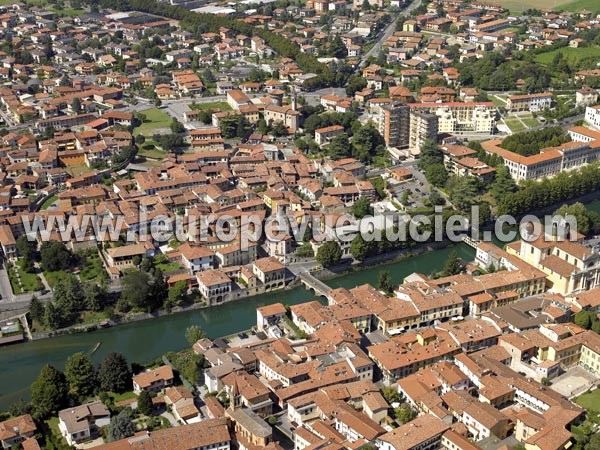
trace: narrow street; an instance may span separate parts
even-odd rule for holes
[[[366,53],[362,55],[358,68],[359,70],[371,56],[377,55],[380,49],[387,39],[392,36],[396,29],[396,24],[401,16],[408,17],[413,10],[417,8],[421,5],[421,0],[416,0],[410,4],[403,10],[399,14],[384,30],[380,32],[380,36],[378,40],[374,46]]]

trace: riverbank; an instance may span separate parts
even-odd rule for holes
[[[362,261],[356,261],[327,268],[322,268],[313,274],[319,279],[325,281],[332,281],[339,277],[343,277],[361,271],[398,263],[425,253],[455,246],[456,244],[449,241],[417,245],[408,249],[400,249],[387,253],[370,257]],[[208,305],[204,302],[198,302],[183,306],[174,307],[169,310],[161,309],[151,312],[140,312],[112,318],[108,321],[108,327],[116,327],[128,324],[202,309],[218,307],[222,305]],[[48,339],[68,335],[89,333],[106,328],[106,320],[84,324],[77,324],[66,328],[44,332],[38,332],[30,334],[31,340]],[[282,290],[270,292],[274,294],[283,291],[295,289],[301,286],[297,277]],[[237,298],[227,303],[239,302],[266,294],[262,293]]]

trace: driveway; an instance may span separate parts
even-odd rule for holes
[[[14,298],[12,290],[6,267],[6,261],[0,260],[1,267],[0,268],[0,296],[1,294],[0,304],[4,304],[6,302],[13,302]]]

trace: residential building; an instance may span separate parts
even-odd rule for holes
[[[31,437],[37,432],[37,428],[30,414],[26,414],[0,422],[0,442],[3,449],[10,449]]]
[[[410,114],[409,148],[415,150],[420,151],[421,148],[426,140],[430,140],[437,143],[438,125],[438,116],[434,114],[424,113],[415,111]]]
[[[168,387],[172,386],[174,381],[174,376],[172,368],[166,364],[155,369],[150,369],[133,376],[133,390],[137,395],[143,390],[150,392],[159,392]]]
[[[379,131],[385,141],[387,147],[408,147],[410,140],[410,109],[406,104],[398,102],[393,102],[389,104],[381,106],[378,119],[379,125]]]
[[[110,410],[100,401],[96,401],[71,408],[64,409],[58,413],[59,418],[58,427],[61,433],[66,440],[68,444],[73,446],[79,443],[93,439],[102,427],[108,426],[110,422]]]

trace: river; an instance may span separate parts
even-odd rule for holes
[[[301,286],[292,290],[266,294],[241,300],[215,307],[184,312],[153,319],[130,323],[88,333],[75,334],[40,340],[0,348],[0,410],[5,410],[10,404],[22,399],[29,400],[29,387],[44,364],[51,364],[62,370],[67,358],[74,353],[91,351],[98,343],[102,343],[92,357],[96,364],[110,352],[116,351],[124,354],[130,362],[146,362],[169,351],[181,350],[187,346],[184,334],[186,328],[191,325],[199,325],[211,339],[251,328],[256,322],[255,308],[268,304],[278,302],[290,305],[301,303],[312,299],[312,295]],[[367,283],[376,285],[380,271],[385,269],[390,272],[395,283],[401,283],[404,277],[414,272],[427,274],[441,270],[452,248],[448,248],[427,252],[401,261],[362,270],[326,281],[329,286],[350,288]],[[474,258],[475,250],[465,244],[459,244],[454,247],[460,257],[469,261]]]

